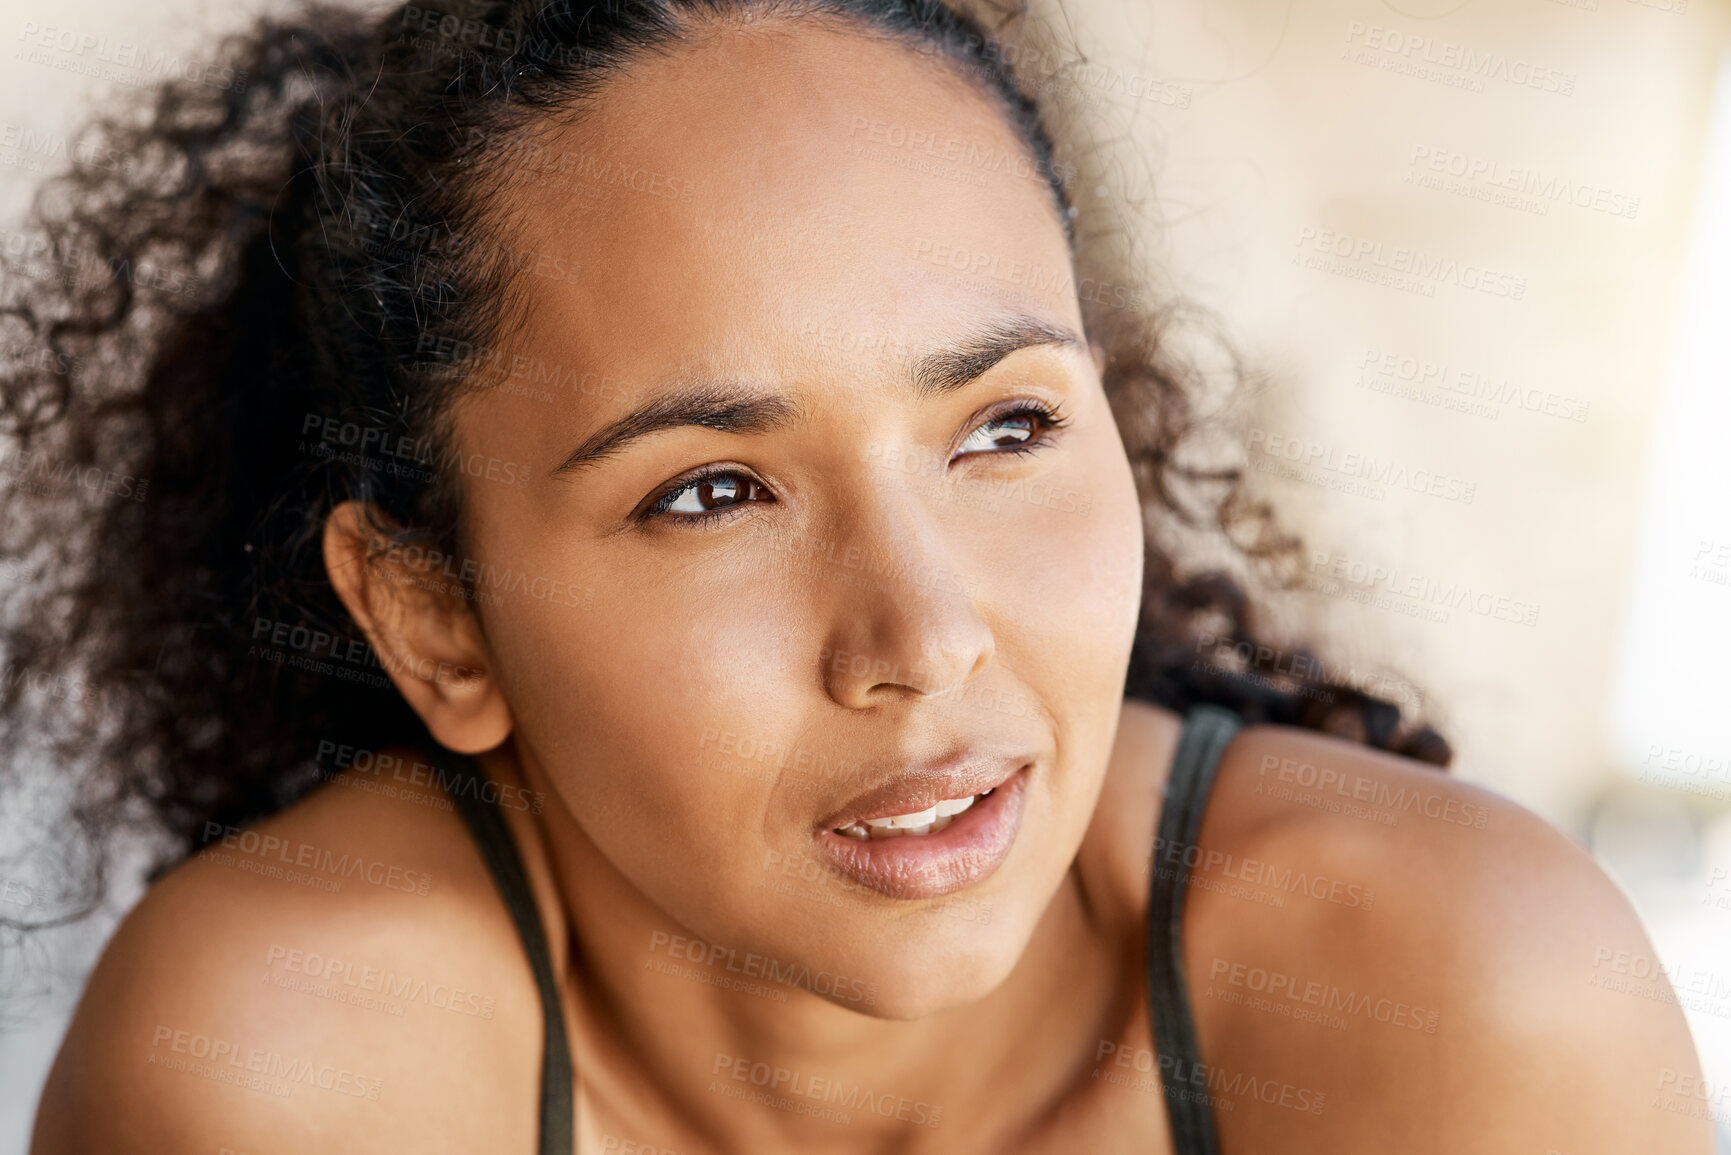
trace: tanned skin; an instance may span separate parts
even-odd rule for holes
[[[528,466],[530,484],[464,477],[464,556],[544,582],[469,600],[400,555],[378,555],[358,506],[334,510],[323,543],[335,587],[436,739],[540,810],[503,805],[547,928],[576,1058],[580,1151],[950,1155],[1171,1150],[1147,1022],[1143,927],[1161,798],[1181,719],[1122,696],[1141,583],[1142,513],[1072,284],[1010,271],[1070,267],[1060,220],[1042,181],[1011,165],[975,184],[922,173],[873,140],[872,125],[921,127],[1019,156],[1021,147],[988,97],[935,60],[848,29],[774,19],[716,24],[626,71],[580,117],[546,128],[543,142],[691,183],[693,197],[575,179],[505,187],[491,213],[504,238],[530,252],[505,341],[530,363],[580,367],[615,386],[546,396],[479,388],[458,405],[455,434],[463,454]],[[1700,1071],[1676,1006],[1593,986],[1608,956],[1654,952],[1627,899],[1569,839],[1511,802],[1422,766],[1315,733],[1257,726],[1233,740],[1210,799],[1183,928],[1190,993],[1224,1152],[1710,1155],[1710,1130],[1676,1091]],[[288,845],[352,852],[428,881],[425,893],[352,877],[334,891],[247,870],[239,846],[190,860],[156,884],[121,926],[92,976],[41,1101],[33,1151],[267,1154],[534,1151],[542,1031],[534,985],[516,932],[462,822],[431,789],[378,793],[379,763],[328,784],[255,829]],[[800,767],[852,765],[868,780],[961,744],[1024,751],[1032,767],[1015,847],[997,870],[938,898],[899,899],[802,876],[818,822],[861,785]],[[696,382],[749,394],[783,420],[667,428],[561,470],[610,421]],[[738,1061],[873,1089],[898,1106],[837,1121],[728,1093]],[[331,1072],[282,1096],[189,1069],[218,1042]],[[918,389],[920,359],[1036,328],[1055,338],[1023,341],[950,390]],[[464,995],[459,1007],[401,994],[398,1013],[323,997],[368,968]],[[1028,398],[1060,409],[1061,429],[996,416]],[[742,975],[744,958],[774,961],[776,974],[842,976],[843,986]],[[711,464],[736,471],[717,490],[675,484]],[[311,986],[309,957],[352,965]],[[810,755],[779,767],[746,745]],[[708,501],[721,513],[703,524],[677,519]],[[437,753],[391,750],[404,766]]]

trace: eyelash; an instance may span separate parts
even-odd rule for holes
[[[642,520],[669,520],[688,525],[708,523],[733,516],[748,506],[759,502],[741,501],[700,513],[668,513],[668,509],[681,495],[705,481],[725,477],[738,477],[758,485],[762,484],[737,468],[720,466],[706,469],[680,480],[651,504],[640,516]],[[1009,404],[1006,408],[988,415],[969,430],[967,437],[987,426],[1023,417],[1033,418],[1038,423],[1034,434],[1026,441],[992,450],[974,451],[991,455],[1027,454],[1050,445],[1052,434],[1068,425],[1071,420],[1057,408],[1035,400],[1023,399]]]

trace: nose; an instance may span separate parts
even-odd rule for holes
[[[994,633],[976,603],[978,582],[955,567],[961,553],[916,496],[878,493],[853,515],[846,542],[861,559],[857,581],[838,587],[833,622],[819,656],[824,690],[834,702],[849,709],[866,709],[896,700],[936,697],[962,689],[989,665],[995,654]]]

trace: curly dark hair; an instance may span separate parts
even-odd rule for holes
[[[53,768],[38,796],[65,808],[38,826],[63,844],[69,814],[95,865],[66,918],[94,905],[115,828],[136,823],[160,835],[159,869],[195,847],[208,822],[239,825],[286,807],[320,779],[315,747],[322,739],[432,747],[431,735],[388,681],[328,582],[319,542],[327,513],[348,498],[370,503],[391,540],[458,558],[459,464],[449,454],[451,402],[465,389],[502,386],[510,374],[490,354],[510,318],[522,258],[486,208],[500,188],[553,171],[527,137],[537,119],[580,105],[637,56],[665,49],[701,22],[751,14],[813,18],[900,43],[968,76],[1003,109],[1067,222],[1087,332],[1108,353],[1103,377],[1148,513],[1146,584],[1126,692],[1177,710],[1216,701],[1250,718],[1326,730],[1443,766],[1449,746],[1391,702],[1336,676],[1306,648],[1264,643],[1244,574],[1281,581],[1299,546],[1244,489],[1240,465],[1203,449],[1213,377],[1176,353],[1173,336],[1194,314],[1136,288],[1123,225],[1073,208],[1070,186],[1093,181],[1096,160],[1048,135],[1066,90],[1052,54],[1027,51],[1030,23],[1019,9],[959,11],[938,0],[443,0],[444,10],[405,5],[379,17],[314,3],[225,43],[222,68],[161,84],[135,111],[97,119],[78,140],[69,170],[41,186],[27,231],[7,235],[0,312],[0,428],[10,443],[0,557],[5,652],[0,789],[19,792],[29,766]],[[1213,536],[1239,566],[1187,564],[1181,542]]]

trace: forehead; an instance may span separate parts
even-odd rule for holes
[[[1012,310],[1080,328],[1063,229],[1043,175],[989,96],[935,57],[854,30],[778,22],[718,26],[633,65],[576,119],[540,129],[529,148],[506,154],[501,237],[518,276],[512,340],[561,365],[597,367],[623,381],[650,381],[684,369],[778,378],[800,359],[863,373],[945,343],[971,324]]]

